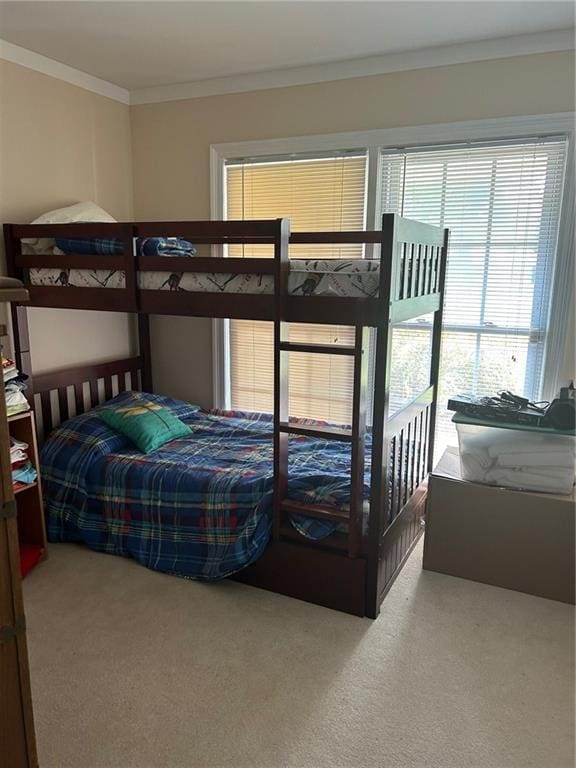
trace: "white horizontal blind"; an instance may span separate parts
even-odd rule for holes
[[[231,219],[270,219],[282,217],[290,218],[292,231],[342,231],[363,229],[365,220],[367,159],[365,154],[345,153],[329,157],[231,161],[226,164],[226,218]],[[290,414],[342,423],[350,423],[352,394],[352,360],[345,356],[290,353]],[[273,408],[273,329],[271,323],[233,320],[229,323],[230,384],[231,408],[242,410],[271,412]],[[310,343],[353,344],[353,329],[345,326],[290,324],[290,340]],[[363,254],[362,246],[353,245],[307,246],[290,247],[290,258],[360,258]],[[230,246],[229,255],[248,257],[273,256],[270,246]]]
[[[439,398],[440,430],[449,435],[449,415],[444,407],[449,395],[465,392],[491,394],[505,388],[535,399],[539,396],[563,185],[567,143],[562,137],[382,153],[382,208],[408,217],[451,228],[446,290]]]

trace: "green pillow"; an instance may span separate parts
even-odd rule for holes
[[[193,430],[169,410],[155,403],[143,401],[136,404],[132,404],[105,409],[99,414],[109,427],[130,439],[142,452],[147,454],[156,450],[168,442],[191,434]]]

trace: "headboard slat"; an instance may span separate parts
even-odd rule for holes
[[[113,398],[113,377],[118,377],[119,392],[126,392],[126,374],[129,378],[129,388],[138,389],[139,374],[142,370],[143,358],[139,356],[92,365],[80,366],[59,371],[34,376],[34,392],[40,397],[44,438],[55,427],[70,416],[68,401],[68,388],[73,386],[76,411],[76,415],[82,414],[99,404],[100,398],[99,381],[103,381],[105,400]],[[85,400],[84,390],[86,383],[89,389],[88,404]],[[58,393],[53,402],[52,392]],[[58,407],[54,406],[57,398]]]
[[[98,379],[92,379],[89,381],[90,397],[91,407],[93,408],[99,404],[98,383]]]
[[[53,425],[51,401],[51,391],[44,391],[40,393],[42,417],[42,423],[44,434],[49,433],[52,429]]]
[[[83,383],[75,383],[74,386],[75,399],[76,411],[76,415],[84,413],[84,398]]]
[[[58,388],[58,397],[60,417],[60,422],[67,420],[69,416],[68,397],[68,390],[66,386]]]

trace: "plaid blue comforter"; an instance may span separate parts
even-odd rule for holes
[[[52,433],[41,450],[41,468],[47,514],[48,536],[51,541],[83,542],[95,550],[131,557],[150,568],[200,580],[218,580],[254,562],[263,552],[270,538],[272,511],[272,423],[270,415],[208,412],[189,404],[161,396],[127,392],[82,416],[70,419]],[[345,505],[349,498],[350,445],[296,436],[290,438],[289,497],[299,501]],[[97,414],[101,408],[143,397],[166,406],[194,429],[191,436],[176,440],[147,456],[138,451],[126,438],[111,430]],[[335,525],[297,516],[292,522],[302,534],[317,539],[332,533]]]

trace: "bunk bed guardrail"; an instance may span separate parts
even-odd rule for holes
[[[58,371],[36,374],[32,379],[33,388],[29,388],[26,393],[36,412],[41,416],[38,426],[41,438],[45,437],[56,427],[73,416],[80,415],[123,392],[133,390],[142,390],[144,360],[144,356],[135,356],[91,365],[82,365]]]
[[[30,292],[32,305],[37,306],[232,318],[273,320],[275,313],[274,288],[268,293],[240,293],[153,289],[141,287],[140,278],[155,271],[177,276],[186,273],[267,277],[279,283],[279,260],[274,258],[248,258],[218,255],[189,257],[136,255],[135,243],[139,238],[183,236],[196,245],[212,245],[222,254],[222,246],[241,245],[274,245],[278,235],[279,220],[269,221],[179,222],[142,222],[115,224],[5,225],[6,256],[9,274],[23,280]],[[437,285],[438,250],[441,246],[438,229],[396,217],[400,223],[399,235],[415,247],[420,237],[420,247],[405,250],[403,257],[404,270],[397,288],[394,321],[414,315],[414,310],[435,311],[440,297],[434,302],[429,285]],[[283,310],[287,321],[332,323],[336,312],[340,324],[379,326],[384,322],[382,280],[388,273],[382,265],[382,250],[380,257],[372,260],[380,263],[380,289],[377,296],[291,295],[286,290]],[[118,239],[122,244],[122,255],[22,253],[22,239],[59,237],[85,239]],[[382,244],[382,231],[303,232],[290,234],[289,245],[309,245],[312,259],[316,245]],[[118,271],[124,274],[123,288],[71,286],[65,277],[69,270],[88,272],[99,270]],[[59,270],[63,276],[59,284],[41,284],[30,278],[30,270]]]

